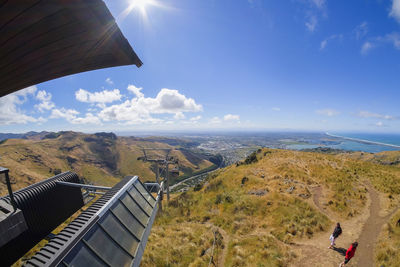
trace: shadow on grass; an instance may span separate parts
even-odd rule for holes
[[[343,256],[347,255],[346,254],[346,249],[345,248],[341,248],[333,247],[333,250],[337,252]]]

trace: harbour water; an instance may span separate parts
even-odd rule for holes
[[[375,153],[385,151],[391,151],[400,150],[400,134],[392,134],[350,133],[326,133],[327,138],[332,138],[338,141],[331,144],[326,144],[322,145],[318,144],[298,144],[288,145],[287,148],[299,150],[300,149],[314,148],[323,146],[325,147],[329,147],[334,149],[338,149],[354,151],[359,151]]]

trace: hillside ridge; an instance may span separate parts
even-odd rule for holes
[[[354,266],[359,262],[368,266],[394,266],[400,263],[400,258],[391,253],[400,241],[400,234],[396,235],[394,221],[400,218],[400,213],[396,209],[400,203],[400,165],[383,163],[400,157],[400,152],[381,153],[375,154],[358,152],[348,153],[322,153],[263,148],[256,151],[240,162],[212,173],[202,184],[187,192],[174,195],[172,200],[155,222],[142,262],[142,266],[208,266],[212,254],[217,266],[337,266],[343,259],[341,252],[355,240],[361,240],[360,248],[350,266]],[[342,222],[344,232],[337,242],[339,251],[329,250],[329,236],[336,222]],[[212,250],[215,235],[217,239],[217,246]],[[383,257],[383,251],[389,251],[388,257]],[[371,223],[374,228],[363,228]],[[389,232],[391,239],[386,237]]]
[[[191,151],[185,140],[176,139],[174,145],[159,141],[155,138],[119,137],[112,133],[101,133],[87,134],[69,131],[60,132],[44,132],[33,134],[31,139],[7,139],[0,144],[0,166],[10,168],[10,176],[14,191],[64,171],[71,170],[77,172],[81,179],[88,183],[109,186],[116,184],[120,179],[127,175],[138,175],[144,181],[153,181],[155,177],[155,165],[141,160],[142,148],[150,147],[171,149],[171,156],[178,159],[180,176],[176,177],[171,176],[171,184],[178,180],[199,172],[217,167],[213,161],[215,156]],[[4,195],[7,191],[4,182],[0,182],[0,195]],[[166,157],[160,152],[155,152],[154,157]]]

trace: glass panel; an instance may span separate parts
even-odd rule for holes
[[[104,228],[107,232],[109,234],[120,244],[128,251],[133,255],[135,254],[138,243],[134,237],[122,226],[120,224],[113,216],[112,214],[108,213],[102,222],[100,223]],[[140,239],[141,236],[136,236]]]
[[[133,186],[131,186],[133,187],[129,190],[130,194],[139,205],[150,215],[153,209],[150,205],[144,198],[138,190]]]
[[[131,266],[132,258],[108,237],[103,231],[103,230],[96,225],[94,230],[86,236],[85,235],[85,240],[92,246],[95,251],[109,263],[113,266]]]
[[[123,205],[124,204],[120,203],[119,204],[113,207],[112,209],[115,214],[135,235],[138,239],[141,239],[143,234],[144,228],[137,220],[134,216],[137,214],[135,213],[134,215],[129,212]],[[140,210],[137,206],[136,207]],[[146,218],[148,218],[147,215]]]
[[[78,267],[83,266],[106,266],[101,260],[97,258],[97,256],[80,242],[73,249],[64,259],[65,262],[70,266],[74,266]],[[58,266],[66,266],[62,264],[61,264]]]
[[[125,194],[120,200],[123,202],[130,211],[142,224],[146,226],[149,219],[149,216],[140,209],[140,208],[132,199],[128,194]]]
[[[154,207],[155,203],[156,202],[154,198],[144,187],[139,180],[136,180],[134,183],[134,185],[143,196],[147,199],[150,204]]]

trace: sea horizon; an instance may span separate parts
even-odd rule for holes
[[[388,133],[373,133],[353,132],[326,132],[326,134],[333,137],[337,137],[351,140],[359,142],[365,142],[384,146],[388,146],[398,148],[400,148],[400,134]]]

